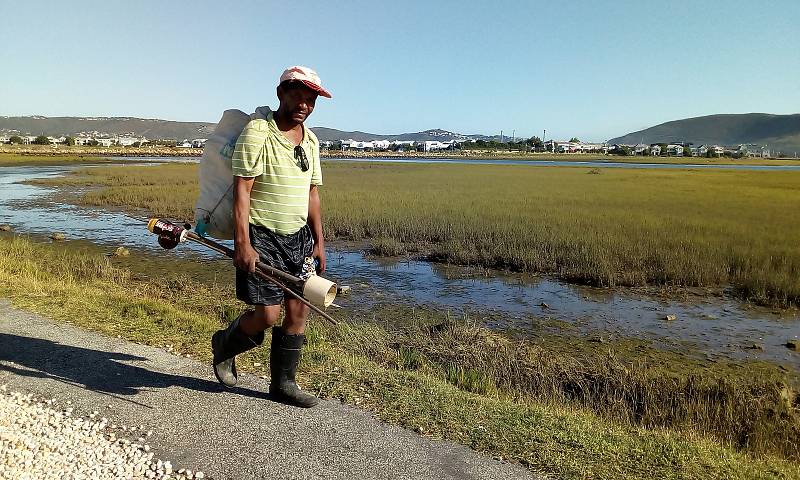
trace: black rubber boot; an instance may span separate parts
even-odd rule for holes
[[[274,399],[280,402],[299,407],[309,408],[319,404],[319,399],[310,394],[303,392],[297,384],[295,378],[296,372],[300,362],[301,350],[305,337],[301,334],[291,335],[285,334],[281,328],[277,327],[272,330],[272,345],[270,355],[270,364],[271,374],[270,393]]]
[[[216,378],[223,384],[229,387],[235,386],[237,382],[237,375],[235,363],[235,356],[258,346],[262,344],[265,336],[263,331],[252,337],[243,333],[239,328],[240,319],[245,314],[243,313],[232,322],[226,329],[220,330],[214,333],[211,340],[213,356],[213,367]]]

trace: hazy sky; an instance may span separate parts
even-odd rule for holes
[[[335,98],[319,100],[310,125],[382,133],[402,133],[438,128],[464,133],[539,135],[547,128],[547,137],[603,140],[670,120],[716,113],[800,113],[800,1],[575,1],[561,2],[511,1],[473,2],[457,1],[221,2],[199,1],[0,1],[4,19],[0,31],[0,115],[93,116],[128,116],[216,122],[225,108],[251,110],[260,104],[277,105],[274,89],[283,68],[296,64],[314,67]]]

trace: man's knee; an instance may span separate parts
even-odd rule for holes
[[[271,327],[277,324],[280,316],[280,305],[272,305],[268,306],[262,305],[256,305],[254,313],[253,313],[255,321],[267,328]]]

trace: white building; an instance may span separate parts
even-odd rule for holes
[[[195,148],[204,148],[206,143],[208,139],[204,138],[200,139],[193,139],[191,143],[192,147]]]
[[[357,150],[365,150],[365,151],[374,149],[374,142],[361,141],[357,141],[352,139],[347,139],[349,140],[342,141],[342,150],[354,149]]]
[[[442,150],[451,149],[455,146],[455,140],[451,140],[446,142],[434,141],[429,141],[419,142],[417,145],[417,149],[426,152]]]
[[[747,157],[760,157],[764,158],[769,157],[769,150],[768,150],[762,146],[755,144],[743,144],[738,147],[735,153]]]
[[[650,155],[653,156],[660,156],[661,154],[661,146],[657,144],[654,144],[650,146]]]
[[[379,140],[371,142],[373,143],[373,148],[379,150],[388,150],[391,144],[391,142],[387,140]]]
[[[683,156],[684,152],[684,146],[679,144],[668,144],[666,150],[666,154],[669,156]]]
[[[144,137],[140,138],[129,136],[122,136],[117,138],[116,140],[119,146],[130,146],[137,142],[141,145],[147,141]]]
[[[702,145],[698,150],[699,156],[706,156],[710,153],[716,156],[723,155],[725,151],[724,147],[716,145]]]

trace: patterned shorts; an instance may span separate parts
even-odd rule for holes
[[[289,235],[278,234],[267,228],[251,224],[249,229],[251,243],[259,255],[261,262],[293,275],[304,278],[314,274],[314,264],[311,258],[314,246],[313,238],[310,227],[306,225],[297,232]],[[277,305],[282,303],[284,295],[283,290],[272,282],[259,278],[256,274],[236,269],[236,294],[238,299],[250,305]]]

